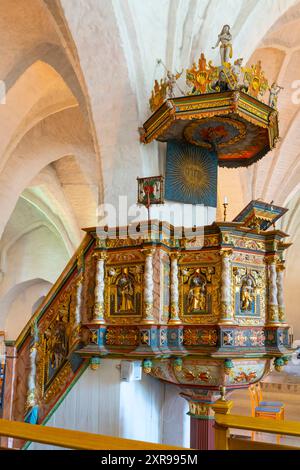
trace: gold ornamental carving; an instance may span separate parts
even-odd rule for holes
[[[105,294],[105,303],[108,321],[115,323],[130,323],[130,321],[137,322],[139,321],[142,315],[143,297],[143,280],[144,268],[142,264],[136,265],[125,265],[121,266],[117,265],[111,265],[107,266],[105,277],[105,283],[106,287]]]
[[[76,280],[60,295],[57,301],[49,311],[45,320],[40,327],[39,336],[39,340],[37,348],[38,357],[37,364],[37,383],[39,387],[40,395],[43,396],[50,386],[54,383],[64,367],[69,356],[74,336],[74,332],[77,328],[76,307],[76,289],[77,291]]]
[[[213,417],[214,415],[211,405],[197,402],[189,401],[189,414],[193,416],[206,417]]]
[[[120,345],[137,346],[138,344],[138,333],[137,329],[132,328],[132,329],[117,327],[110,328],[108,327],[106,335],[106,344],[109,345]]]
[[[266,274],[265,269],[257,269],[250,267],[233,266],[233,282],[232,303],[234,307],[235,320],[239,325],[244,326],[259,325],[264,324],[266,317]]]
[[[66,380],[72,373],[71,365],[68,362],[65,366],[54,380],[53,382],[45,394],[44,397],[45,402],[48,403],[55,397],[58,395],[62,387],[66,386]]]
[[[212,323],[217,320],[218,304],[218,295],[220,272],[220,268],[218,265],[214,266],[204,266],[198,267],[186,265],[180,265],[179,272],[179,287],[180,317],[183,323],[194,323],[198,324],[205,323]]]

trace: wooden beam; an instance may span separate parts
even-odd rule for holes
[[[222,415],[218,414],[215,416],[215,420],[218,426],[226,428],[245,429],[260,432],[264,432],[283,435],[289,435],[293,436],[300,437],[300,422],[288,421],[277,420],[262,418],[257,418],[233,415]]]
[[[229,438],[228,441],[228,450],[284,450],[298,450],[298,448],[296,447],[276,444],[256,441],[247,440],[243,439],[235,438]]]
[[[26,441],[30,441],[62,447],[69,449],[86,450],[178,450],[184,448],[173,446],[169,446],[133,440],[76,431],[66,430],[65,429],[35,425],[14,421],[0,419],[0,436],[18,438]]]

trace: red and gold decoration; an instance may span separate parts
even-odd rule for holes
[[[221,62],[218,66],[206,58],[203,51],[200,55],[199,60],[186,70],[186,84],[188,88],[183,92],[176,82],[182,74],[172,74],[167,70],[166,78],[162,79],[160,85],[156,79],[150,102],[153,114],[140,129],[141,140],[145,145],[155,139],[162,142],[188,142],[194,145],[217,151],[220,166],[232,167],[247,166],[255,162],[267,154],[276,144],[279,137],[277,108],[278,94],[282,88],[276,83],[269,85],[260,60],[256,63],[243,66],[243,58],[236,58],[231,62],[233,55],[232,38],[229,25],[225,25],[218,37],[218,42],[215,48],[220,46],[220,54]],[[172,95],[166,91],[172,75]],[[174,96],[175,85],[182,93]],[[264,97],[269,91],[269,98]]]
[[[174,384],[181,389],[182,396],[190,402],[191,419],[212,419],[211,407],[220,395],[219,387],[226,387],[227,392],[258,382],[269,372],[273,362],[276,370],[281,370],[291,353],[288,326],[286,322],[283,294],[283,254],[288,245],[284,241],[286,234],[278,230],[266,231],[262,229],[249,231],[244,222],[219,222],[205,228],[201,246],[191,240],[178,238],[178,228],[151,220],[151,231],[142,226],[137,240],[129,236],[130,227],[114,230],[115,237],[98,241],[96,228],[89,229],[80,251],[81,255],[73,258],[33,320],[32,327],[25,329],[17,342],[17,360],[16,375],[20,385],[14,396],[13,419],[28,419],[42,423],[84,369],[89,365],[94,369],[99,366],[99,358],[114,357],[142,361],[144,372],[162,381]],[[103,301],[101,322],[95,321],[95,303]]]
[[[137,178],[138,184],[138,201],[137,199],[138,204],[145,205],[147,209],[153,204],[164,204],[164,191],[163,184],[164,180],[163,176],[150,176],[152,177]]]
[[[201,443],[201,435],[211,436],[213,429],[212,405],[220,396],[220,388],[229,392],[260,381],[268,373],[273,361],[276,370],[281,370],[291,353],[289,333],[285,317],[283,289],[284,252],[290,244],[283,242],[288,235],[277,229],[266,231],[286,210],[258,201],[252,201],[236,218],[234,223],[225,221],[202,227],[203,237],[181,235],[184,228],[149,219],[149,210],[152,204],[162,204],[164,200],[163,176],[138,178],[138,203],[148,208],[148,223],[140,225],[138,237],[131,237],[131,227],[99,228],[86,229],[87,234],[82,244],[28,326],[24,330],[16,342],[17,360],[15,374],[18,388],[10,394],[11,419],[23,420],[29,410],[38,406],[38,424],[42,423],[89,363],[94,367],[99,366],[99,358],[112,357],[141,361],[144,372],[164,382],[176,385],[189,403],[193,447],[209,448],[212,444],[210,440]],[[233,52],[230,25],[224,25],[215,46],[219,47],[221,64],[216,67],[201,54],[199,61],[187,70],[186,79],[190,89],[187,96],[175,97],[174,91],[182,72],[174,74],[168,71],[165,79],[155,83],[150,102],[153,113],[140,130],[142,143],[148,144],[154,140],[193,147],[195,158],[172,162],[171,183],[179,174],[184,185],[180,198],[189,194],[193,182],[202,175],[204,189],[209,193],[205,203],[213,205],[217,190],[216,165],[228,167],[248,166],[266,155],[275,145],[279,135],[278,114],[274,107],[279,91],[275,84],[270,90],[269,106],[260,100],[269,86],[260,63],[243,68],[241,57],[230,63]],[[206,158],[209,153],[215,157],[213,172],[197,163],[197,158]],[[188,203],[199,202],[192,196]],[[106,234],[102,239],[98,237],[99,232]]]

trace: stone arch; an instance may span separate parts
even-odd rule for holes
[[[52,284],[45,280],[36,278],[18,284],[14,286],[1,298],[0,307],[0,321],[1,329],[6,332],[6,339],[15,339],[19,334],[26,323],[32,315],[32,306],[38,296],[39,297],[46,295],[52,285]]]

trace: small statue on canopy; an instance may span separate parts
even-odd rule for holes
[[[228,25],[224,25],[222,29],[220,34],[218,36],[218,40],[216,44],[212,49],[216,49],[220,43],[220,49],[221,65],[228,62],[232,57],[233,53],[232,46],[232,36],[230,30],[230,26]]]
[[[284,88],[280,86],[275,82],[274,81],[269,89],[270,94],[269,97],[269,106],[275,109],[277,109],[277,104],[279,92]]]

